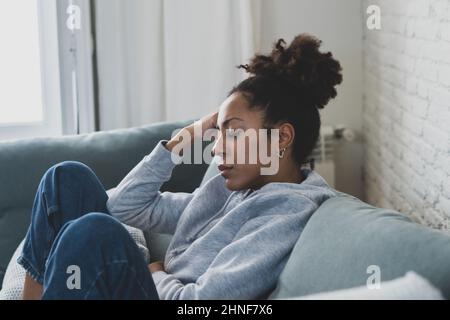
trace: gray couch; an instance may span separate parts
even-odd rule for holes
[[[379,268],[382,282],[406,275],[406,271],[414,271],[427,279],[442,292],[445,298],[450,298],[450,234],[419,225],[397,212],[372,206],[344,193],[339,193],[338,197],[327,200],[315,213],[308,223],[296,245],[273,293],[270,298],[284,298],[365,285],[369,276],[370,265]],[[19,242],[23,239],[30,219],[30,210],[40,178],[48,168],[57,163],[67,160],[81,161],[93,168],[107,189],[114,187],[144,156],[150,152],[159,140],[169,138],[173,130],[187,124],[179,122],[154,124],[149,126],[73,137],[34,139],[0,143],[0,283],[8,263]],[[201,183],[209,166],[204,165],[180,165],[175,169],[171,180],[163,186],[163,190],[191,192]],[[146,238],[153,261],[162,258],[170,240],[170,235],[147,233]],[[206,175],[214,173],[212,166]]]

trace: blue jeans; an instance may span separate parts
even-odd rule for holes
[[[159,299],[150,271],[140,251],[128,232],[119,221],[107,213],[106,202],[108,197],[102,184],[90,168],[78,162],[64,162],[53,167],[46,172],[41,181],[35,199],[31,216],[31,223],[26,236],[22,253],[18,260],[30,276],[43,286],[43,299]]]

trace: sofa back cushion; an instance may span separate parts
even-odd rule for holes
[[[298,241],[279,279],[277,287],[270,297],[274,299],[308,295],[321,292],[351,288],[371,284],[379,276],[379,280],[386,281],[404,276],[409,271],[413,271],[427,279],[442,292],[445,298],[450,298],[450,233],[436,230],[417,224],[401,214],[392,210],[377,208],[348,195],[341,194],[337,197],[332,198],[323,203],[310,219]]]
[[[218,168],[218,158],[216,157],[214,157],[207,169],[200,185],[201,186],[205,184],[207,182],[212,178],[220,173],[219,169]]]

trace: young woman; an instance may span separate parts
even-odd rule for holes
[[[325,200],[336,195],[319,174],[302,166],[309,156],[317,141],[321,124],[319,110],[337,95],[335,86],[342,82],[341,67],[331,54],[319,52],[320,41],[311,36],[304,34],[295,38],[288,47],[283,40],[278,41],[270,55],[256,55],[249,65],[242,66],[251,76],[234,88],[217,113],[201,119],[202,130],[218,128],[220,133],[213,150],[223,161],[219,168],[222,172],[192,193],[159,192],[161,185],[169,179],[173,169],[181,160],[181,156],[174,151],[193,142],[194,125],[186,127],[170,141],[160,141],[152,152],[141,161],[124,179],[109,197],[95,174],[85,165],[74,162],[65,162],[52,167],[43,177],[38,190],[32,212],[32,220],[19,261],[27,272],[24,290],[24,299],[247,299],[267,298],[272,290],[289,257],[291,251],[311,215]],[[227,136],[229,129],[255,130],[264,129],[277,129],[279,170],[273,175],[261,175],[261,160],[254,163],[226,163],[227,155],[237,150],[240,135]],[[147,266],[138,248],[119,221],[144,230],[174,234],[164,261]],[[81,278],[79,283],[72,283],[69,276],[78,269]],[[188,132],[193,139],[179,139]],[[231,143],[222,143],[231,138]]]

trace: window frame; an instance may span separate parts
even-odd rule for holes
[[[93,132],[98,131],[98,108],[97,91],[95,38],[94,9],[93,1],[87,0],[58,0],[57,9],[59,32],[60,65],[61,79],[61,99],[63,107],[62,110],[62,126],[63,134],[68,135],[73,135]],[[67,8],[71,5],[75,5],[79,7],[81,12],[81,29],[77,30],[69,30],[66,25],[68,17]]]

